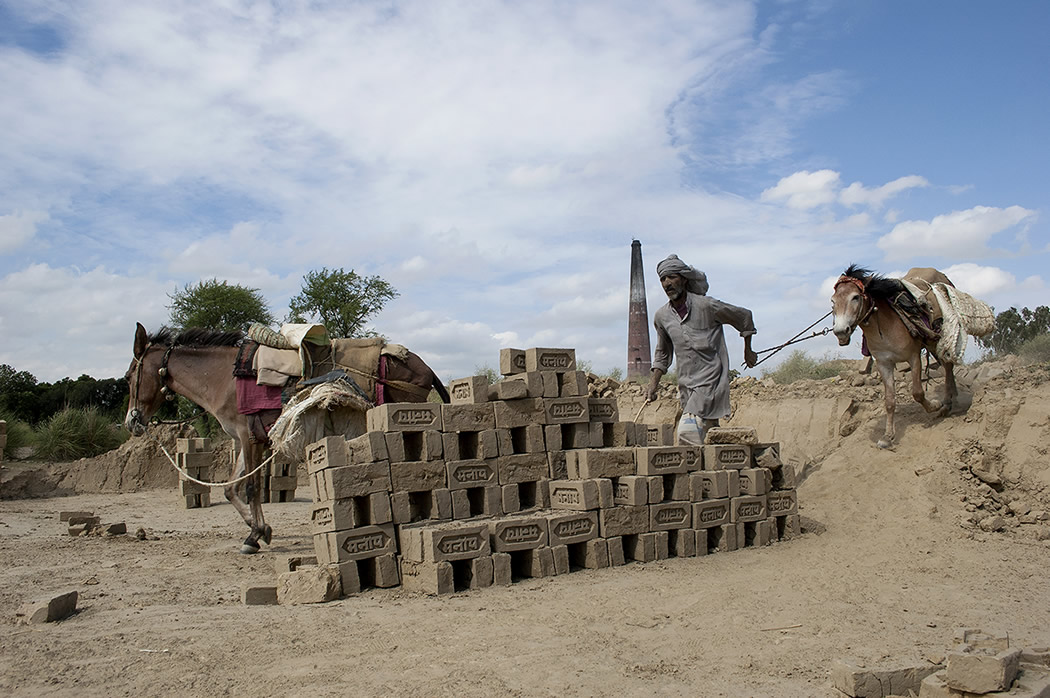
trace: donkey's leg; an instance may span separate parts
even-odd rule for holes
[[[912,395],[916,402],[920,403],[927,413],[935,412],[941,410],[942,404],[940,400],[927,398],[922,383],[921,358],[921,351],[916,351],[908,360],[911,370]]]
[[[941,411],[941,416],[947,416],[951,411],[954,405],[954,400],[958,393],[954,373],[954,368],[953,364],[946,362],[942,362],[945,372],[945,381],[943,405]]]
[[[877,360],[877,367],[883,382],[884,392],[884,402],[886,413],[886,427],[883,438],[876,443],[879,448],[890,448],[895,437],[894,419],[895,409],[895,394],[894,377],[895,363],[891,360]]]
[[[225,496],[249,527],[252,525],[252,517],[250,509],[246,503],[243,493],[245,489],[245,480],[234,484],[225,486],[224,491]],[[235,455],[232,460],[230,480],[236,480],[249,471],[246,461],[247,456],[240,440],[235,436],[233,440]]]
[[[265,521],[262,505],[263,491],[265,484],[262,470],[249,480],[252,485],[249,489],[249,500],[252,516],[252,521],[251,525],[252,531],[250,538],[254,538],[257,549],[259,539],[269,545],[272,537],[272,529]],[[251,447],[254,453],[254,459],[257,465],[264,461],[266,455],[264,446],[252,443]]]

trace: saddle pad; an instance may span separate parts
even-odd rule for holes
[[[258,385],[254,379],[248,378],[236,378],[236,385],[238,414],[254,414],[266,410],[276,409],[280,410],[282,406],[281,400],[282,388],[273,386]]]

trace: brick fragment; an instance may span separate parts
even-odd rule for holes
[[[748,426],[733,427],[725,426],[720,426],[709,429],[705,432],[704,444],[730,444],[753,445],[759,443],[756,430],[752,427]]]
[[[245,605],[276,605],[278,602],[276,585],[264,585],[248,583],[243,583],[241,589],[241,602]]]
[[[302,566],[318,564],[316,556],[297,553],[295,554],[279,554],[274,557],[274,569],[276,574],[293,571]]]
[[[780,453],[781,453],[780,442],[763,442],[752,445],[752,458],[754,467],[764,467],[773,470],[780,468],[782,464]]]
[[[906,696],[911,692],[918,696],[923,681],[926,677],[943,669],[943,665],[935,665],[927,663],[916,665],[895,665],[868,667],[858,663],[837,660],[832,664],[831,679],[832,686],[852,698],[881,698],[892,695]]]
[[[317,603],[324,603],[338,599],[341,592],[341,584],[338,570],[333,566],[323,565],[302,567],[292,572],[283,573],[277,577],[277,602],[284,605],[291,605]]]
[[[74,590],[48,598],[25,603],[16,612],[17,621],[22,624],[38,624],[48,622],[57,622],[70,616],[75,612],[78,598],[78,592]]]
[[[1016,678],[1020,662],[1021,648],[1013,648],[996,653],[991,650],[976,650],[969,646],[964,645],[946,654],[945,681],[950,689],[957,691],[965,691],[973,693],[987,693],[1007,690]]]
[[[69,522],[71,518],[83,520],[86,519],[90,519],[94,517],[94,513],[85,511],[61,511],[59,514],[59,518],[60,522]]]

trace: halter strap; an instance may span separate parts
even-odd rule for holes
[[[834,289],[845,283],[851,283],[855,285],[861,293],[862,299],[869,301],[870,305],[868,310],[857,321],[853,327],[857,327],[867,322],[871,315],[877,310],[877,306],[874,300],[867,292],[864,282],[860,279],[851,276],[841,275],[835,284]]]

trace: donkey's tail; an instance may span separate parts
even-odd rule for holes
[[[438,376],[431,369],[432,379],[432,389],[436,391],[443,403],[450,403],[450,396],[447,390]]]

